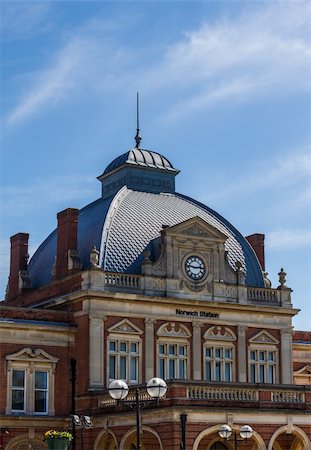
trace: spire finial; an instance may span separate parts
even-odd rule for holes
[[[139,149],[140,147],[140,143],[142,139],[142,138],[140,134],[139,121],[139,94],[137,91],[137,130],[135,138],[136,144],[136,148]]]

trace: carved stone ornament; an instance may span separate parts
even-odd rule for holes
[[[205,339],[214,340],[218,340],[235,341],[236,337],[233,332],[226,327],[216,326],[214,326],[210,328],[205,332],[204,337]]]
[[[211,292],[211,287],[210,283],[206,282],[200,284],[194,283],[190,283],[184,280],[181,280],[180,286],[181,290],[184,286],[184,285],[190,290],[196,292],[200,292],[204,290]]]
[[[261,343],[274,344],[278,344],[279,342],[278,340],[274,338],[271,334],[264,330],[259,333],[252,338],[251,337],[250,342],[255,343]]]
[[[95,245],[94,245],[90,253],[90,259],[91,267],[99,267],[99,252],[96,247]]]
[[[199,237],[207,238],[214,237],[198,224],[193,224],[193,225],[189,227],[182,230],[182,234],[184,234],[188,236],[192,236]]]
[[[130,320],[125,319],[108,329],[109,332],[127,334],[142,334],[142,330],[141,330],[129,321]]]
[[[177,323],[171,322],[172,323],[167,323],[161,326],[157,333],[158,336],[162,336],[173,337],[171,336],[178,337],[190,337],[190,334],[191,335],[189,331],[186,327],[182,325]]]
[[[42,349],[38,348],[34,350],[30,348],[25,348],[13,354],[11,354],[6,356],[6,360],[11,361],[24,361],[35,360],[35,361],[55,363],[58,361],[58,358],[54,357],[50,355]]]

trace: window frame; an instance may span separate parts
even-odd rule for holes
[[[7,399],[6,414],[21,415],[51,416],[55,415],[54,402],[55,380],[55,370],[58,359],[50,355],[42,349],[33,350],[28,348],[25,348],[14,354],[6,355],[7,365]],[[24,371],[24,389],[23,410],[13,409],[13,390],[14,392],[13,379],[14,371]],[[35,380],[37,372],[45,372],[47,377],[47,381],[45,390],[46,394],[46,406],[45,411],[36,411],[36,395]]]
[[[279,381],[278,376],[279,372],[278,357],[279,359],[278,349],[276,345],[265,343],[266,344],[261,344],[250,344],[248,348],[248,382],[254,384],[252,383],[269,384],[277,384]],[[269,381],[269,370],[271,367],[274,369],[273,376],[273,381]],[[269,354],[270,352],[274,354],[274,359],[273,363],[269,363]],[[258,358],[254,359],[251,359],[251,352],[256,352]],[[264,381],[261,381],[261,377],[260,372],[263,366]],[[265,353],[266,357],[263,359],[259,359],[260,353]],[[252,382],[252,368],[254,368],[254,379]]]
[[[188,340],[183,338],[169,337],[158,337],[157,344],[157,372],[158,376],[164,379],[172,379],[185,380],[189,379],[190,367],[190,345]],[[187,368],[183,369],[185,374],[184,378],[180,378],[180,362],[185,362],[186,367]],[[172,360],[174,363],[174,368],[175,376],[171,378],[170,367]],[[170,346],[177,348],[176,354],[170,355],[169,350]],[[167,349],[166,353],[160,353],[160,346],[165,346]],[[186,356],[180,355],[180,349],[185,347],[186,351]],[[164,361],[164,373],[162,373],[160,365],[162,365],[160,361]]]
[[[206,339],[203,345],[203,371],[204,381],[211,382],[218,382],[229,383],[235,381],[235,360],[236,362],[235,353],[236,355],[234,343],[218,340]],[[211,379],[207,379],[207,364],[209,361],[211,364]],[[230,363],[230,378],[228,381],[226,378],[226,364]],[[217,369],[217,362],[220,362],[220,379],[218,379],[216,371]],[[206,355],[206,351],[208,348],[212,349],[212,356],[208,359]],[[226,359],[224,355],[227,349],[231,351],[231,358]],[[221,349],[222,353],[222,357],[215,357],[216,349]]]
[[[107,341],[107,379],[108,383],[116,379],[121,379],[125,381],[128,385],[139,384],[141,377],[141,363],[142,365],[141,356],[141,351],[142,345],[141,338],[135,334],[125,334],[109,333]],[[110,360],[111,356],[115,358],[115,365],[114,369],[115,375],[114,377],[110,377]],[[131,374],[131,365],[133,360],[137,360],[136,367],[136,375],[137,379],[132,379]],[[125,358],[126,366],[125,368],[126,372],[126,377],[122,377],[121,368],[121,358]],[[127,343],[127,351],[120,351],[120,343]],[[110,343],[116,342],[116,350],[113,352],[110,351]],[[137,352],[130,352],[131,344],[137,344]]]

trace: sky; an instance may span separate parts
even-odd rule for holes
[[[113,159],[133,147],[136,130],[136,92],[140,92],[140,126],[143,139],[141,146],[163,154],[181,171],[176,180],[176,190],[208,205],[227,219],[244,235],[265,233],[266,269],[274,287],[278,286],[278,273],[282,266],[287,274],[287,286],[293,289],[292,302],[301,312],[294,320],[295,329],[311,330],[311,50],[311,3],[307,1],[216,1],[23,1],[1,0],[1,255],[1,283],[0,298],[4,298],[9,269],[9,237],[19,232],[29,232],[30,256],[56,226],[56,213],[68,207],[81,208],[100,196],[100,184],[96,179]]]

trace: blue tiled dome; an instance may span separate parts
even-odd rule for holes
[[[175,192],[152,192],[142,189],[141,184],[137,189],[128,187],[126,183],[109,196],[106,195],[80,210],[78,225],[78,247],[83,269],[87,269],[90,265],[89,256],[94,244],[100,252],[100,263],[102,268],[107,271],[129,273],[140,273],[140,267],[143,257],[143,251],[155,238],[159,237],[163,224],[172,226],[197,216],[220,231],[228,237],[225,244],[230,266],[235,270],[237,261],[241,262],[246,276],[246,284],[255,287],[264,287],[262,271],[256,255],[246,239],[226,220],[216,212],[204,205],[190,198]],[[39,287],[52,281],[52,269],[56,253],[57,234],[55,229],[47,239],[43,242],[30,260],[29,273],[32,287]],[[155,167],[161,174],[163,169],[174,171],[174,177],[178,172],[167,159],[157,153],[139,149],[134,149],[115,159],[107,168],[104,173],[108,174],[124,164],[134,164],[133,174],[137,175],[137,167],[141,167],[144,177],[146,176],[145,165]]]

